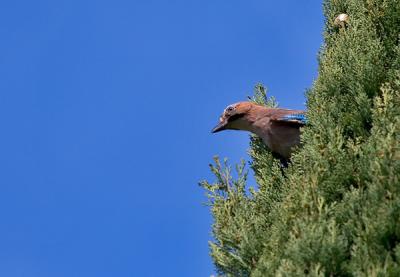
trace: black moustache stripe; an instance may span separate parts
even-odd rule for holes
[[[243,113],[239,114],[235,114],[228,118],[228,122],[231,122],[243,117],[244,117],[245,114]]]

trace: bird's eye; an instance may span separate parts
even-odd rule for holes
[[[232,112],[234,109],[234,107],[230,106],[226,108],[227,113],[228,112]]]

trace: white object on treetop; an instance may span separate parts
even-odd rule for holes
[[[349,15],[344,13],[340,14],[336,17],[336,18],[334,22],[335,25],[338,26],[344,27],[344,24],[347,23],[348,23],[349,17]]]

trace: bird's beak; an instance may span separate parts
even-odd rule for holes
[[[226,129],[227,121],[225,120],[220,121],[212,130],[211,133],[216,133],[222,131]]]

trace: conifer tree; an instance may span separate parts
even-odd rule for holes
[[[257,183],[257,189],[246,188],[247,170],[244,162],[236,167],[236,175],[232,177],[231,168],[226,160],[221,163],[216,157],[211,169],[217,178],[213,184],[205,181],[200,184],[206,189],[214,222],[212,229],[214,240],[210,242],[211,254],[218,274],[229,276],[300,276],[309,274],[315,276],[400,276],[400,40],[400,0],[326,0],[324,4],[325,21],[324,44],[319,55],[319,75],[313,86],[307,93],[308,125],[302,129],[303,148],[297,150],[288,169],[282,170],[258,137],[251,135],[250,152],[251,160],[250,165]],[[264,87],[257,85],[252,101],[271,106],[277,105],[273,99],[267,99]],[[335,24],[336,17],[343,12],[348,15],[346,22]]]

